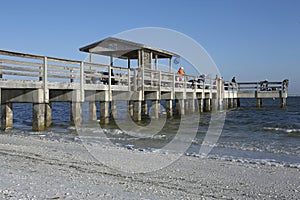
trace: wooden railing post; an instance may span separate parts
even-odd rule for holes
[[[138,69],[134,69],[134,75],[133,79],[134,87],[134,91],[138,90],[137,89],[137,74],[136,70]]]
[[[128,70],[128,91],[132,90],[131,89],[131,79],[130,72],[130,68],[128,68],[127,72]]]
[[[145,77],[144,72],[144,64],[141,69],[141,73],[142,75],[141,80],[142,78],[141,83],[141,90],[144,91],[145,78],[144,75]]]
[[[47,104],[49,101],[49,97],[48,82],[48,58],[46,57],[44,57],[43,62],[43,70],[42,70],[43,72],[42,77],[40,75],[40,79],[42,78],[43,83],[44,91],[44,99]]]
[[[43,80],[44,74],[45,58],[47,57],[44,57],[43,63],[40,67],[39,65],[39,81],[43,81],[44,79]]]
[[[111,91],[111,74],[112,76],[111,69],[111,65],[109,65],[108,68],[108,83],[109,91]]]
[[[2,62],[0,62],[0,78],[2,79],[3,78],[2,71]]]
[[[84,81],[85,83],[84,76],[84,63],[82,62],[80,62],[80,91],[81,101],[83,102],[85,97],[84,90]]]
[[[70,71],[70,82],[73,83],[74,81],[74,70],[72,68]]]
[[[176,77],[175,73],[173,73],[172,78],[173,79],[172,84],[172,90],[174,95],[175,95],[175,91],[176,81]]]
[[[159,92],[161,92],[161,82],[162,78],[161,75],[162,77],[161,71],[157,72],[160,74],[158,74],[159,78],[158,76],[159,79],[158,80]]]

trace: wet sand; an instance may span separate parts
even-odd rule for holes
[[[187,156],[182,156],[172,164],[160,170],[147,173],[126,173],[110,168],[95,159],[82,144],[78,143],[19,136],[0,135],[0,198],[9,199],[300,199],[300,169],[294,168],[225,161]],[[121,158],[122,152],[142,155],[148,153],[115,147],[103,148],[102,151],[108,151],[112,153],[111,163]],[[162,156],[173,156],[158,153]],[[144,167],[139,163],[137,167]]]

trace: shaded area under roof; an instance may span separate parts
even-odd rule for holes
[[[156,55],[160,58],[166,58],[179,57],[179,55],[163,50],[144,45],[144,44],[137,43],[130,41],[112,37],[108,37],[108,38],[102,40],[83,47],[79,49],[80,51],[84,52],[91,53],[119,58],[128,59],[138,59],[138,54],[139,50],[142,50],[153,53],[153,56]]]

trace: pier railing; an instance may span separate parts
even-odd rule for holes
[[[184,76],[174,73],[147,69],[135,68],[127,68],[79,61],[29,54],[0,50],[0,78],[3,80],[16,80],[42,82],[46,88],[48,83],[57,82],[73,84],[80,83],[81,86],[85,84],[102,85],[107,85],[109,90],[113,90],[117,85],[119,90],[120,89],[132,91],[144,89],[161,90],[167,89],[194,90],[212,90],[216,89],[216,83],[214,79],[206,78],[200,78],[197,76]]]
[[[283,91],[287,89],[287,84],[286,86],[284,82],[265,81],[264,81],[259,81],[261,82],[241,82],[237,83],[237,89],[241,91],[250,91],[248,90],[254,91],[252,90],[259,91]]]
[[[164,90],[179,91],[216,91],[217,87],[217,79],[199,77],[199,76],[180,75],[176,73],[138,68],[127,68],[72,60],[15,52],[0,50],[0,80],[17,80],[41,82],[45,88],[50,87],[51,83],[57,82],[69,84],[75,84],[83,90],[83,85],[92,85],[96,87],[103,87],[104,90],[124,90],[128,91],[147,90],[160,91]],[[287,89],[287,84],[284,82],[271,82],[267,81],[253,82],[243,82],[235,83],[222,81],[223,91],[283,91]]]

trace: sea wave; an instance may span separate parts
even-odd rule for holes
[[[284,132],[287,133],[300,133],[300,129],[296,128],[287,128],[271,127],[263,127],[263,130],[270,131]]]
[[[232,149],[245,151],[256,152],[265,152],[277,154],[296,155],[300,155],[300,148],[295,146],[280,146],[275,143],[273,144],[266,144],[262,143],[260,144],[256,144],[252,143],[242,144],[238,142],[230,142],[225,143],[219,143],[218,142],[217,147],[225,149]]]
[[[270,166],[279,167],[284,167],[300,169],[300,163],[295,163],[283,162],[272,159],[255,159],[236,157],[228,156],[224,156],[212,155],[208,156],[192,153],[186,153],[185,156],[189,156],[201,158],[207,158],[212,159],[225,161],[242,163],[253,164]]]

